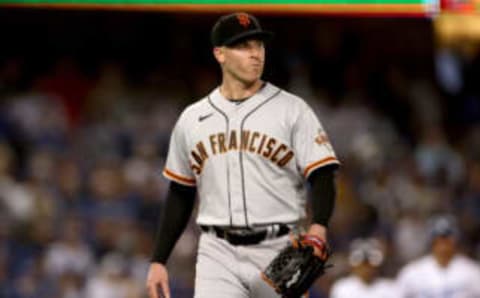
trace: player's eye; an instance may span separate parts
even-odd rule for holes
[[[242,41],[244,42],[240,42],[234,46],[236,47],[234,48],[240,49],[244,49],[249,47],[248,42],[246,41]]]
[[[264,42],[261,40],[253,40],[254,43],[256,47],[258,47],[263,48],[264,46]]]
[[[264,45],[263,41],[254,39],[252,39],[250,40],[242,41],[234,45],[234,48],[239,49],[260,48],[263,48],[264,46]]]

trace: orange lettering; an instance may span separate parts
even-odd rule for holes
[[[219,153],[225,153],[227,150],[225,144],[225,134],[223,133],[219,133],[218,136],[219,148],[220,146],[219,151]]]
[[[293,151],[288,151],[277,163],[278,166],[283,167],[291,160],[294,155]]]
[[[201,158],[195,151],[191,151],[191,154],[193,158],[201,168],[202,165],[203,160]]]
[[[277,156],[281,150],[282,151],[283,151],[287,149],[287,146],[283,144],[281,144],[275,151],[270,159],[271,159],[271,161],[275,163],[277,160]]]
[[[263,149],[264,144],[267,136],[264,133],[262,136],[262,139],[261,139],[259,147],[258,146],[257,154],[260,154]]]
[[[241,133],[241,150],[246,152],[249,141],[250,131],[246,130],[242,130]]]
[[[202,172],[201,171],[202,168],[196,165],[192,164],[191,163],[191,168],[194,173],[198,175]]]
[[[276,140],[274,138],[270,138],[267,143],[266,148],[267,149],[263,152],[263,156],[267,158],[269,158],[276,143]]]
[[[228,150],[237,150],[237,146],[236,131],[234,130],[232,130],[230,135],[229,144]]]
[[[200,158],[202,159],[202,163],[208,158],[208,154],[207,153],[205,147],[202,142],[198,142],[200,143],[197,143],[196,147],[198,151],[200,154]]]
[[[253,132],[250,142],[249,151],[253,153],[254,151],[255,153],[256,148],[254,146],[255,139],[259,137],[260,135],[257,131]]]
[[[211,148],[212,153],[215,155],[216,155],[216,146],[217,144],[215,140],[216,135],[212,134],[214,135],[210,135],[209,137]]]

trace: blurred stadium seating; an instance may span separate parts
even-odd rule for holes
[[[168,14],[148,12],[81,11],[1,9],[0,17],[0,298],[124,298],[145,297],[144,284],[156,223],[161,212],[167,182],[160,176],[171,129],[180,110],[216,86],[220,74],[210,53],[209,30],[217,15]],[[437,41],[432,20],[415,18],[400,19],[279,16],[265,15],[262,22],[277,35],[268,47],[265,79],[304,97],[315,109],[327,130],[343,164],[338,174],[338,198],[330,236],[335,252],[333,269],[315,285],[312,297],[326,297],[332,281],[346,272],[349,242],[356,237],[375,235],[387,244],[385,275],[394,277],[401,265],[424,253],[427,240],[424,220],[435,212],[451,212],[460,219],[463,251],[479,260],[480,250],[480,53],[476,44],[467,43],[445,46]],[[192,221],[177,245],[171,261],[173,297],[192,297],[197,231]]]

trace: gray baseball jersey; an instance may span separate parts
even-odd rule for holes
[[[240,104],[227,100],[217,87],[206,97],[187,107],[180,116],[172,133],[166,165],[163,173],[165,177],[183,185],[196,186],[200,200],[197,223],[201,225],[242,226],[252,226],[273,223],[284,223],[295,222],[305,216],[305,208],[306,194],[304,181],[312,171],[320,167],[339,163],[326,134],[320,122],[310,107],[301,99],[267,82],[255,95]]]

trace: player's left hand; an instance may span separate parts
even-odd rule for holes
[[[300,240],[303,245],[307,245],[313,247],[313,255],[319,258],[320,260],[325,261],[328,259],[329,255],[329,250],[328,245],[325,241],[318,237],[314,235],[307,235],[309,234],[302,236]]]
[[[329,255],[329,251],[327,237],[327,228],[319,224],[312,224],[306,234],[303,238],[303,243],[313,246],[314,250],[313,254],[318,257],[322,260],[326,260]]]
[[[303,295],[318,277],[324,274],[326,269],[331,266],[326,264],[329,255],[329,251],[326,243],[317,236],[312,234],[306,234],[304,235],[292,235],[291,242],[284,248],[279,253],[268,265],[261,275],[263,279],[277,291],[282,297],[289,298],[297,298]]]

